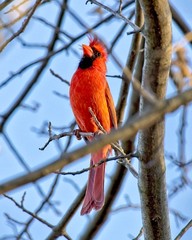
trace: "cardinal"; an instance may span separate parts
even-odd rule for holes
[[[73,112],[80,131],[85,132],[93,132],[95,137],[87,137],[88,141],[92,142],[100,130],[92,116],[89,110],[90,108],[104,129],[108,132],[113,128],[117,128],[117,121],[115,108],[112,96],[106,78],[106,70],[107,52],[105,47],[102,42],[95,37],[91,37],[89,45],[82,45],[83,55],[77,69],[72,78],[70,86],[70,101]],[[97,167],[90,169],[86,191],[81,211],[81,215],[88,214],[92,209],[99,210],[104,206],[104,187],[105,167],[105,163]],[[90,166],[97,163],[102,159],[106,159],[113,149],[108,145],[91,155]]]

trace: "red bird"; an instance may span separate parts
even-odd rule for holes
[[[90,38],[89,46],[82,44],[83,55],[78,67],[72,78],[70,88],[70,101],[75,118],[80,130],[80,131],[98,133],[100,129],[98,127],[89,111],[90,107],[104,129],[108,132],[113,128],[117,128],[117,121],[115,108],[113,100],[106,78],[106,69],[107,53],[103,44],[96,38]],[[105,163],[99,166],[90,170],[86,192],[81,212],[81,215],[87,214],[93,209],[100,210],[104,204],[104,187],[105,167]],[[91,157],[90,165],[96,164],[102,159],[106,159],[111,151],[111,146],[108,145],[99,151],[92,154]],[[93,141],[93,137],[89,137],[87,141]]]

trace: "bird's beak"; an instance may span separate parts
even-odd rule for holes
[[[83,44],[82,47],[83,51],[83,55],[85,56],[92,57],[93,55],[93,51],[91,47]]]

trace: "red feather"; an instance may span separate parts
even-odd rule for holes
[[[90,106],[95,115],[105,130],[109,133],[112,128],[117,128],[117,122],[114,104],[106,78],[106,67],[107,53],[103,44],[96,38],[91,38],[89,46],[85,45],[82,45],[83,51],[83,56],[78,68],[72,78],[70,88],[70,100],[73,112],[80,130],[84,132],[92,132],[97,133],[99,129],[89,111]],[[98,167],[90,170],[86,193],[81,211],[81,215],[89,213],[93,209],[100,210],[104,203],[104,186],[105,164],[103,164]],[[111,150],[111,146],[109,144],[99,151],[91,155],[91,165],[97,163],[102,159],[106,159]],[[89,138],[89,142],[94,139]]]

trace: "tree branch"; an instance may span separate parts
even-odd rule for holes
[[[31,10],[31,11],[28,16],[23,23],[21,28],[8,39],[0,46],[0,53],[7,45],[8,44],[14,39],[20,35],[25,29],[34,13],[37,8],[41,2],[41,0],[36,0],[36,2]],[[1,5],[0,7],[1,9]]]
[[[139,167],[139,187],[142,210],[142,217],[144,232],[144,239],[157,239],[170,240],[171,238],[168,212],[168,208],[166,192],[165,175],[164,146],[163,147],[164,137],[164,125],[163,116],[161,118],[148,128],[141,131],[139,136],[138,149],[140,158]],[[167,81],[171,62],[171,53],[172,49],[171,42],[171,15],[168,2],[167,0],[154,0],[150,1],[146,0],[139,0],[144,13],[145,22],[143,31],[145,36],[145,42],[144,63],[142,81],[142,87],[144,88],[154,95],[159,101],[165,97]],[[150,106],[148,101],[143,97],[141,97],[140,109],[141,115],[145,110],[146,108]]]
[[[192,221],[191,219],[188,223],[181,231],[177,236],[175,239],[176,240],[180,240],[182,237],[189,229],[190,228],[192,227]]]
[[[144,129],[152,125],[161,119],[166,113],[174,111],[182,105],[186,104],[192,100],[192,89],[190,89],[176,96],[164,101],[160,101],[158,105],[147,110],[141,115],[137,115],[131,118],[126,125],[122,127],[117,130],[113,130],[110,134],[100,136],[98,140],[88,144],[88,145],[80,148],[70,153],[67,153],[63,155],[58,159],[49,164],[46,165],[38,169],[33,172],[14,179],[6,182],[0,185],[0,194],[4,193],[26,184],[37,180],[48,175],[49,174],[63,167],[79,158],[83,157],[87,154],[98,150],[104,146],[119,139],[128,139],[135,135],[140,129]]]
[[[99,2],[95,0],[87,0],[86,3],[86,5],[89,1],[92,5],[93,3],[95,4],[111,13],[115,16],[121,19],[131,26],[134,29],[135,33],[141,32],[141,28],[140,28],[128,19],[122,15],[119,11],[116,12],[114,11],[110,8]]]
[[[43,224],[52,229],[54,229],[54,225],[51,224],[42,218],[30,211],[25,208],[24,206],[25,192],[24,195],[22,197],[21,202],[20,204],[13,199],[13,198],[9,196],[4,194],[4,197],[8,198],[10,200],[20,209],[24,212],[31,216],[31,217],[36,219]],[[66,239],[71,240],[72,240],[68,235],[65,230],[61,229],[63,230],[60,233],[60,235],[65,237]]]
[[[51,54],[53,50],[58,39],[59,34],[56,28],[50,42],[49,43],[47,49],[47,56],[42,59],[42,63],[38,69],[36,71],[32,79],[27,85],[18,97],[14,102],[10,108],[10,110],[9,108],[5,114],[4,113],[3,119],[0,125],[0,132],[3,131],[3,128],[9,118],[14,112],[28,94],[32,88],[38,81],[39,80],[41,75],[46,67],[50,59],[50,52]],[[60,25],[61,27],[62,21],[65,15],[65,11],[64,10],[67,3],[67,0],[63,0],[63,6],[60,10],[60,12],[57,21],[57,26],[59,29]],[[4,84],[8,81],[11,77],[4,82]],[[34,61],[33,64],[37,62],[35,61]],[[17,73],[21,73],[21,71]]]
[[[128,94],[130,83],[132,79],[132,75],[135,64],[136,58],[139,52],[141,39],[141,34],[138,33],[138,34],[133,35],[132,38],[130,50],[127,60],[125,68],[123,70],[122,79],[125,81],[122,81],[120,90],[119,97],[116,109],[117,109],[117,116],[119,124],[122,124],[124,115],[124,112],[126,105]],[[139,26],[141,26],[143,23],[143,14],[140,7],[138,3],[138,1],[136,1],[135,18],[135,23]],[[129,75],[127,74],[128,70],[126,71],[124,70],[127,69],[129,69]]]
[[[66,226],[69,222],[73,216],[76,212],[82,201],[85,194],[86,187],[84,187],[78,195],[77,197],[67,212],[60,221],[53,229],[51,233],[46,239],[47,240],[54,240],[55,238],[56,237],[61,236],[62,231],[66,228]]]
[[[120,156],[118,156],[105,159],[101,159],[98,163],[91,165],[91,166],[78,171],[70,172],[62,172],[58,171],[57,173],[57,171],[55,172],[56,174],[65,175],[78,175],[88,171],[93,168],[97,168],[99,166],[104,163],[110,162],[116,160],[120,160],[125,158],[129,160],[134,157],[138,157],[137,153],[131,153],[126,155]],[[121,161],[117,161],[118,164]],[[124,166],[125,166],[125,164],[121,164]],[[130,168],[128,167],[127,167],[128,169]]]

